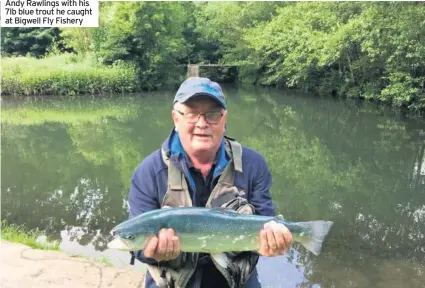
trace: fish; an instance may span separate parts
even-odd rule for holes
[[[147,239],[158,234],[162,228],[170,228],[174,230],[180,241],[180,251],[185,252],[219,254],[226,252],[254,251],[259,249],[259,243],[260,231],[267,222],[274,221],[285,225],[292,234],[293,241],[300,244],[315,255],[319,255],[323,242],[334,222],[321,220],[302,222],[293,222],[285,220],[282,216],[265,216],[239,213],[233,210],[224,208],[184,207],[175,207],[163,209],[155,209],[124,221],[113,228],[110,233],[115,238],[107,244],[107,248],[128,251],[142,250],[145,245]]]

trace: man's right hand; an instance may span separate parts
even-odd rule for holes
[[[180,242],[173,229],[166,229],[164,228],[159,231],[158,237],[155,236],[149,239],[144,248],[144,256],[148,258],[152,258],[159,262],[160,261],[167,261],[176,259],[180,253]]]

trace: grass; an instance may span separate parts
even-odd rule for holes
[[[44,250],[50,250],[59,251],[59,241],[49,241],[45,235],[41,232],[37,230],[28,230],[23,227],[12,224],[8,225],[7,221],[2,221],[1,228],[1,239],[3,239],[11,242],[23,244],[35,249]],[[113,267],[113,265],[107,258],[103,256],[97,257],[90,257],[80,254],[72,254],[69,256],[74,257],[83,258],[90,261],[94,261],[102,264],[108,267]]]
[[[1,79],[2,95],[25,96],[52,95],[64,95],[68,96],[86,94],[115,94],[133,92],[137,90],[137,79],[135,69],[128,65],[123,64],[114,66],[107,66],[98,64],[94,58],[88,55],[84,58],[71,54],[61,54],[59,55],[53,55],[40,59],[29,57],[14,57],[2,58],[1,71],[2,75]]]
[[[26,245],[35,249],[46,250],[59,250],[59,243],[56,241],[50,242],[49,240],[45,241],[41,241],[39,240],[45,238],[42,232],[37,230],[28,230],[23,227],[12,224],[8,225],[7,221],[2,221],[1,228],[1,239],[3,239],[11,242],[20,243]]]

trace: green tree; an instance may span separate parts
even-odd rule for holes
[[[80,28],[60,28],[60,34],[66,46],[72,49],[79,54],[84,54],[92,51],[92,45],[93,41],[94,33],[96,33],[97,28],[87,28],[84,27]]]
[[[220,61],[226,61],[230,62],[235,60],[242,61],[247,56],[246,51],[246,41],[242,36],[247,30],[271,19],[276,13],[276,8],[287,4],[280,2],[208,2],[198,4],[199,9],[195,11],[197,21],[197,25],[195,31],[200,35],[199,42],[204,47],[210,48],[204,59],[216,63]]]
[[[47,53],[50,47],[55,41],[59,41],[59,28],[13,28],[7,27],[5,28],[1,28],[1,46],[2,56],[24,56],[29,53],[33,57],[42,57]]]
[[[100,22],[102,33],[93,40],[98,43],[94,44],[97,57],[105,64],[115,64],[123,61],[135,64],[138,68],[141,82],[144,87],[149,89],[172,83],[176,83],[182,80],[175,76],[183,74],[178,60],[186,58],[187,51],[182,33],[184,20],[184,11],[180,3],[172,2],[160,2],[156,3],[146,2],[114,2],[104,7]]]
[[[276,16],[254,28],[245,30],[241,37],[247,42],[248,56],[236,53],[233,57],[242,60],[248,58],[248,62],[254,63],[258,77],[257,82],[264,85],[282,86],[300,88],[325,95],[334,94],[346,97],[369,99],[385,102],[397,107],[407,107],[413,110],[425,109],[425,49],[422,44],[425,39],[425,6],[414,3],[356,3],[297,3],[279,8]]]

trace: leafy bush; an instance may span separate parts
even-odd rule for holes
[[[37,59],[26,57],[6,58],[2,59],[2,95],[71,95],[112,93],[112,94],[136,91],[139,85],[134,68],[130,65],[121,63],[113,66],[98,65],[91,57],[82,58],[71,54],[63,54],[49,57],[42,59]]]

